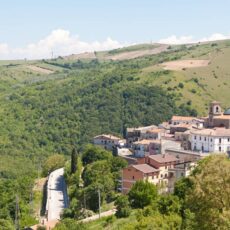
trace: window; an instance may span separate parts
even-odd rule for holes
[[[206,137],[204,139],[206,142]]]
[[[221,138],[219,138],[219,143],[221,143]]]
[[[182,178],[184,175],[183,171],[181,174]]]
[[[196,140],[196,136],[194,136],[195,141]]]
[[[165,178],[167,178],[167,174],[165,174]]]
[[[216,111],[218,114],[219,110],[219,107],[216,107]]]
[[[212,143],[212,138],[210,140]]]
[[[163,174],[161,174],[161,178],[163,178]]]
[[[219,147],[219,152],[221,152],[221,147]]]
[[[132,179],[134,180],[135,178],[133,175]]]
[[[228,142],[230,142],[230,138],[228,138]]]
[[[201,137],[200,135],[200,139],[201,141]]]

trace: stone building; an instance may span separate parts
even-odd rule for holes
[[[221,103],[216,101],[214,101],[210,104],[209,113],[208,117],[205,118],[205,125],[207,128],[220,127],[225,127],[226,129],[230,129],[230,108],[223,112],[222,113]]]

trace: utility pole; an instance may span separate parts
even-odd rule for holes
[[[84,193],[84,208],[86,211],[86,203],[85,190]]]
[[[30,198],[30,210],[32,216],[33,210],[33,185],[31,185]]]
[[[98,194],[99,208],[99,220],[101,216],[101,203],[100,205],[101,201],[101,197],[100,190],[98,187]]]
[[[15,228],[16,230],[20,230],[19,214],[19,199],[18,195],[16,195],[16,199],[15,214]]]

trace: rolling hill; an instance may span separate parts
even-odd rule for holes
[[[230,56],[230,40],[197,44],[181,45],[143,44],[110,51],[73,55],[50,60],[20,61],[0,61],[0,157],[1,161],[0,168],[0,192],[8,194],[10,207],[14,207],[14,201],[12,197],[16,186],[22,178],[35,178],[43,161],[50,155],[56,153],[70,155],[73,145],[80,150],[86,143],[90,142],[93,136],[102,133],[111,133],[122,136],[125,131],[126,127],[159,123],[170,118],[173,114],[190,115],[206,115],[209,102],[213,100],[222,101],[224,109],[230,106],[230,92],[229,88],[230,70],[229,60]],[[6,210],[5,201],[0,199],[0,210]],[[28,205],[29,189],[22,200]],[[6,181],[12,183],[4,190]],[[7,215],[13,218],[13,211]]]

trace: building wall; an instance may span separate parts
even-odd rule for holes
[[[142,180],[143,178],[143,173],[142,173],[134,168],[130,166],[130,167],[123,169],[122,176],[122,192],[126,194],[130,189],[134,183],[138,180]]]
[[[219,119],[214,117],[213,120],[213,126],[216,127],[224,127],[228,129],[230,128],[230,120],[224,119]]]
[[[139,180],[147,180],[152,183],[156,185],[158,182],[158,172],[151,173],[147,174],[145,174],[142,172],[138,170],[131,166],[128,167],[123,169],[122,174],[122,193],[126,194],[131,188],[134,183]]]
[[[148,155],[149,150],[149,146],[145,144],[136,144],[132,146],[132,148],[134,152],[134,156],[139,158],[142,157],[144,157],[147,153]]]
[[[120,145],[120,141],[118,140],[110,140],[103,138],[95,138],[93,141],[94,144],[97,145],[104,147],[105,149],[112,150],[114,146],[118,146]]]
[[[191,137],[191,142],[192,150],[196,151],[209,152],[219,152],[226,153],[229,151],[230,147],[230,137],[215,137],[206,135],[196,135],[192,134]]]

